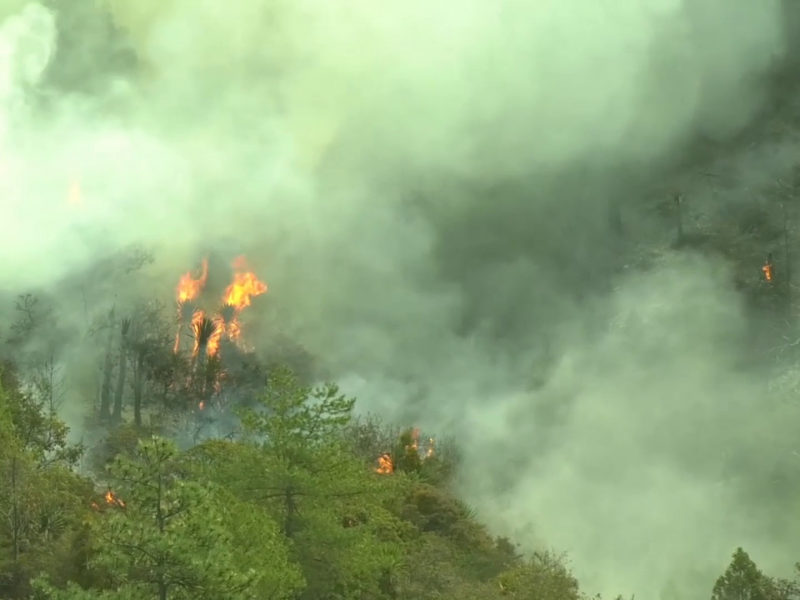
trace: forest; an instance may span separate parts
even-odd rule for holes
[[[314,0],[215,3],[197,0],[1,0],[0,22],[0,600],[650,600],[792,600],[800,597],[800,447],[800,251],[800,5],[789,0],[690,0],[680,3],[621,0],[577,8],[573,0],[433,0],[427,3]]]
[[[116,317],[114,308],[93,334],[105,340],[98,399],[92,403],[81,429],[97,434],[87,442],[70,442],[69,428],[58,415],[65,395],[64,380],[50,354],[28,354],[24,367],[13,360],[41,327],[54,327],[36,297],[18,297],[11,337],[5,338],[0,397],[2,548],[0,595],[7,599],[73,600],[97,598],[320,599],[488,599],[575,600],[600,597],[584,591],[570,569],[567,555],[545,548],[525,555],[511,539],[493,535],[452,487],[463,461],[457,440],[423,436],[418,428],[402,428],[354,412],[354,403],[333,384],[314,386],[304,378],[299,350],[260,362],[241,340],[240,311],[267,288],[248,274],[234,279],[217,314],[207,317],[193,303],[208,274],[186,272],[176,289],[177,315],[147,302],[129,317]],[[766,576],[740,547],[710,593],[711,600],[735,598],[792,599],[799,591],[794,583]],[[682,597],[668,587],[661,598]]]

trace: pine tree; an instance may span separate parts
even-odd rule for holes
[[[762,573],[748,554],[740,547],[734,552],[731,563],[723,574],[717,580],[712,592],[711,600],[773,600],[774,596],[770,593],[773,589],[771,580]]]

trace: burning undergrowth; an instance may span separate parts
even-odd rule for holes
[[[414,472],[420,471],[427,461],[435,456],[435,439],[429,436],[424,443],[420,443],[421,432],[419,428],[414,428],[402,432],[394,448],[390,451],[381,453],[377,458],[376,473],[383,475],[393,474],[397,471]]]

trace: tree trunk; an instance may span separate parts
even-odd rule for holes
[[[124,386],[126,377],[127,363],[127,358],[125,348],[123,347],[120,352],[120,361],[117,381],[112,419],[113,423],[120,423],[122,419],[121,412],[122,414]]]
[[[111,398],[111,384],[113,369],[113,358],[112,351],[114,335],[114,321],[115,309],[112,308],[109,317],[109,327],[110,331],[107,343],[103,373],[103,380],[101,390],[100,417],[103,421],[110,418]]]
[[[101,389],[100,418],[106,420],[110,418],[111,392],[111,383],[113,367],[112,355],[110,349],[106,352],[106,356],[103,371],[103,380]]]
[[[144,358],[142,352],[140,352],[136,358],[135,368],[133,376],[134,413],[134,423],[139,428],[142,424],[142,417],[141,413],[142,405],[143,380]]]

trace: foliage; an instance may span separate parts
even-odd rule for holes
[[[497,579],[498,585],[505,596],[519,600],[579,600],[581,596],[578,582],[566,566],[562,556],[558,556],[550,552],[535,553],[532,558],[523,564],[519,565],[500,575]]]
[[[741,599],[754,600],[777,600],[788,597],[781,592],[779,585],[772,579],[764,575],[747,553],[740,546],[734,553],[730,564],[724,573],[719,577],[714,586],[712,593],[711,600],[737,600]]]
[[[154,433],[167,431],[164,420],[158,428],[120,422],[90,451],[89,461],[107,493],[73,471],[81,450],[67,445],[67,427],[47,405],[23,390],[13,368],[3,369],[0,396],[0,540],[0,597],[42,600],[154,599],[419,600],[577,600],[585,598],[563,555],[537,551],[525,559],[511,540],[492,537],[473,509],[447,488],[459,463],[457,448],[437,444],[433,453],[418,447],[419,432],[352,418],[353,400],[342,395],[334,384],[312,387],[286,369],[272,370],[258,398],[238,408],[239,434],[225,439],[211,438],[185,451]],[[713,589],[711,599],[789,600],[797,586],[765,576],[741,548]],[[395,465],[393,473],[377,473],[374,459],[389,450]],[[189,387],[169,390],[180,407],[182,394],[192,394]],[[132,340],[141,339],[134,324],[127,325]],[[146,361],[137,365],[149,379]],[[134,366],[136,345],[128,345]]]

